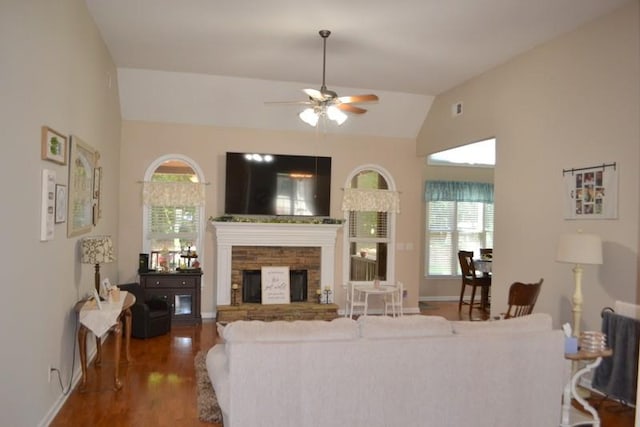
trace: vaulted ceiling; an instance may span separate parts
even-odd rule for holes
[[[351,117],[343,126],[327,125],[325,131],[413,138],[417,135],[434,96],[500,64],[527,50],[567,32],[620,6],[629,0],[436,0],[406,0],[395,2],[376,0],[280,0],[260,1],[238,0],[85,0],[117,66],[123,119],[163,121],[281,130],[313,130],[296,118],[301,106],[291,105],[282,106],[264,105],[268,101],[306,100],[303,88],[319,88],[322,80],[322,41],[318,34],[319,29],[330,29],[332,33],[327,42],[326,85],[340,95],[375,93],[381,98],[378,104],[362,106],[370,110],[367,114]]]

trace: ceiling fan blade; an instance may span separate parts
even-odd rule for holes
[[[347,96],[339,97],[338,100],[343,103],[356,103],[373,102],[377,102],[379,99],[377,95],[371,94],[367,94],[365,95],[361,95]]]
[[[359,107],[348,104],[347,104],[341,103],[343,104],[336,104],[336,107],[341,110],[347,112],[357,114],[362,114],[366,112],[368,110]]]
[[[308,100],[304,101],[266,101],[263,103],[268,104],[291,105],[312,105],[314,104],[311,100]]]
[[[315,89],[303,89],[303,92],[309,96],[311,98],[316,100],[323,101],[326,99],[324,94],[321,92]]]

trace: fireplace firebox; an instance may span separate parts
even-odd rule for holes
[[[258,269],[242,270],[242,303],[261,303],[261,270]],[[290,278],[290,302],[306,302],[308,298],[308,275],[307,270],[290,270],[289,274]]]

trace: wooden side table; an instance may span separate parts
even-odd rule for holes
[[[124,316],[125,334],[125,348],[126,358],[128,362],[132,361],[130,354],[131,320],[131,312],[130,308],[134,305],[136,300],[133,294],[127,293],[120,313],[114,326],[108,331],[113,331],[116,339],[115,346],[115,359],[114,388],[116,391],[122,389],[122,384],[119,378],[119,362],[121,349],[122,331],[122,319]],[[82,373],[82,377],[80,387],[80,391],[86,390],[87,372],[86,337],[89,330],[86,326],[81,323],[78,332],[78,342]],[[96,366],[100,366],[102,359],[102,350],[100,337],[96,335],[96,343],[97,353],[95,362]],[[85,301],[81,301],[75,305],[75,310],[80,316],[80,311],[85,303]]]
[[[580,351],[576,353],[565,353],[565,358],[574,362],[583,361],[592,361],[582,368],[576,371],[565,386],[563,397],[562,411],[560,427],[568,427],[584,425],[589,425],[595,427],[600,427],[601,425],[599,416],[596,410],[578,393],[576,388],[580,378],[585,374],[596,368],[601,362],[603,357],[610,357],[613,353],[612,349],[606,349],[598,352],[592,352]],[[580,412],[571,407],[571,402],[573,398],[587,411],[589,415]]]

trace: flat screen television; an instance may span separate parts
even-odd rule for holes
[[[225,214],[233,215],[330,216],[331,158],[312,156],[226,152]]]

